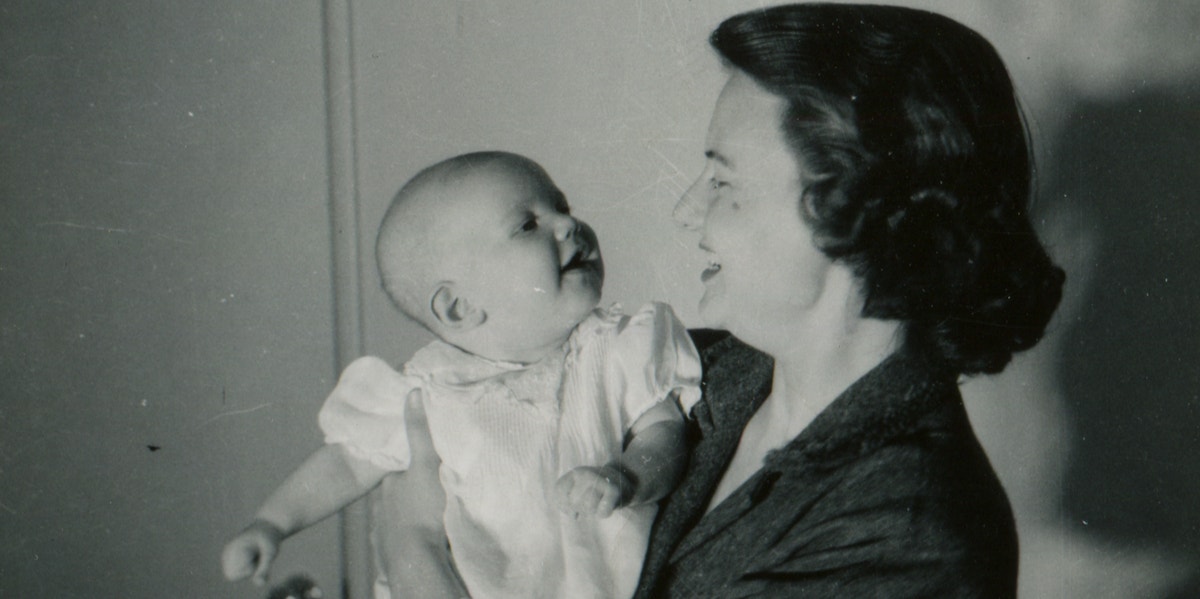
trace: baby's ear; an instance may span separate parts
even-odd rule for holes
[[[482,324],[486,321],[486,312],[482,309],[475,306],[465,297],[458,294],[452,283],[440,283],[437,288],[431,300],[430,307],[433,316],[440,325],[454,331],[464,332]]]

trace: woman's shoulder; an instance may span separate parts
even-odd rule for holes
[[[770,356],[744,343],[727,331],[710,329],[690,329],[688,333],[700,356],[702,371],[702,384],[703,398],[697,412],[703,415],[702,422],[709,423],[716,428],[728,428],[740,430],[770,392],[774,362]]]
[[[743,342],[727,331],[710,329],[689,329],[688,333],[701,358],[706,383],[710,385],[742,387],[748,384],[757,388],[764,376],[769,379],[773,369],[774,362],[771,356]]]
[[[745,343],[726,330],[703,328],[689,328],[687,332],[693,344],[705,360],[706,367],[711,362],[744,362],[749,363],[762,362],[773,363],[771,356]]]
[[[943,559],[971,559],[986,555],[1009,560],[1015,568],[1016,542],[1014,517],[1004,489],[972,431],[961,402],[951,399],[934,406],[922,417],[875,448],[844,460],[831,459],[822,463],[830,469],[831,487],[823,493],[824,508],[836,512],[889,514],[907,522],[909,529],[947,552]]]
[[[733,338],[729,331],[715,329],[701,328],[688,329],[688,333],[697,349],[702,353],[716,346],[722,341]]]

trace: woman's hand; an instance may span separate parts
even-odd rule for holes
[[[443,519],[447,497],[439,479],[440,460],[432,443],[420,390],[411,392],[406,401],[405,423],[412,458],[408,471],[390,474],[383,479],[379,496],[372,502],[375,518],[375,534],[383,568],[393,597],[419,597],[423,599],[469,599],[469,595],[455,567],[446,536]]]
[[[228,543],[222,552],[222,566],[225,577],[231,581],[240,580],[251,576],[254,583],[261,586],[266,582],[269,569],[275,558],[285,534],[278,526],[264,520],[257,519]]]

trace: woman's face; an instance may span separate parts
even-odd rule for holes
[[[779,126],[786,102],[762,88],[748,76],[736,71],[722,90],[714,110],[706,142],[704,171],[675,206],[674,216],[684,227],[701,232],[700,248],[709,254],[710,264],[701,275],[705,288],[699,311],[708,326],[727,329],[751,344],[763,334],[779,336],[782,326],[796,321],[820,296],[831,261],[814,244],[811,230],[801,215],[802,171]]]

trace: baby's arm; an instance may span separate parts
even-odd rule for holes
[[[609,516],[615,509],[657,501],[668,494],[677,485],[686,465],[687,454],[684,448],[682,417],[673,392],[671,397],[654,405],[637,419],[631,428],[631,439],[619,458],[601,467],[579,467],[565,473],[556,484],[556,496],[561,509],[567,513],[594,515],[601,518]]]
[[[283,539],[322,520],[363,495],[379,483],[386,471],[348,453],[345,447],[339,444],[331,444],[319,448],[277,488],[260,508],[253,522],[225,546],[222,556],[223,573],[230,580],[239,580],[251,576],[256,584],[264,584],[271,564]]]
[[[410,396],[406,410],[406,428],[412,457],[410,467],[406,471],[384,477],[381,492],[374,503],[377,524],[375,531],[392,596],[453,599],[469,596],[454,567],[443,524],[446,497],[438,475],[440,460],[433,447],[421,401]]]

